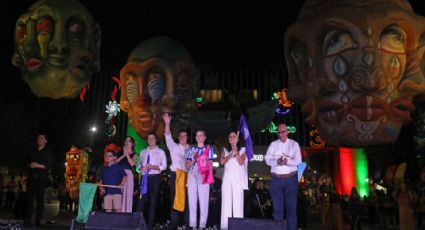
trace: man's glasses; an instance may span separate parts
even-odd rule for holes
[[[282,133],[286,133],[287,131],[288,130],[283,130],[281,131],[277,131],[278,134]]]

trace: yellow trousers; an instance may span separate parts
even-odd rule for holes
[[[182,170],[177,169],[176,172],[175,194],[173,208],[178,211],[183,212],[185,208],[185,192],[187,181],[187,172]]]

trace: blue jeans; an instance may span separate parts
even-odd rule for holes
[[[296,174],[288,178],[279,178],[272,176],[270,184],[270,191],[272,199],[273,205],[273,216],[275,221],[283,221],[285,212],[286,210],[286,220],[287,230],[293,230],[297,229],[297,202],[298,182],[298,178]]]

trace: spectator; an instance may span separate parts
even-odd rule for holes
[[[28,176],[26,171],[24,171],[21,175],[19,179],[18,188],[19,191],[15,206],[14,213],[15,211],[15,218],[19,219],[23,219],[25,216],[25,211],[27,196],[27,182]]]
[[[60,204],[60,211],[68,211],[68,204],[69,204],[67,191],[66,188],[65,182],[60,182],[58,186],[58,197]]]
[[[328,177],[329,182],[330,186],[329,196],[330,198],[330,206],[328,218],[328,221],[327,221],[329,229],[332,229],[343,230],[344,223],[343,220],[340,202],[340,197],[338,193],[336,192],[335,187],[332,182],[330,177]]]
[[[351,229],[361,229],[360,222],[361,213],[362,209],[362,203],[359,195],[356,188],[354,187],[353,186],[349,197],[348,208],[348,214],[351,227]]]
[[[250,208],[251,212],[251,213],[250,217],[255,218],[272,218],[272,209],[271,196],[269,192],[265,187],[264,181],[261,179],[255,179],[253,188],[251,190],[247,200],[248,200],[249,204],[248,207]]]
[[[32,153],[31,151],[30,160],[28,166],[30,168],[28,177],[27,196],[28,199],[27,204],[25,221],[25,225],[31,225],[31,218],[33,214],[32,210],[34,198],[37,202],[35,224],[36,228],[41,226],[41,217],[43,216],[44,202],[44,198],[45,190],[47,183],[47,178],[49,169],[53,166],[53,162],[52,153],[48,150],[47,145],[48,140],[46,134],[39,134],[37,138],[37,147]]]
[[[399,224],[400,230],[413,230],[415,227],[414,215],[414,211],[411,205],[413,202],[415,198],[415,194],[411,191],[409,191],[409,190],[404,182],[400,182],[398,190],[395,192],[394,197],[398,205],[399,213]]]
[[[384,196],[383,197],[382,205],[383,209],[383,217],[384,227],[387,228],[395,228],[396,226],[396,210],[395,201],[393,195],[393,188],[391,184],[387,184],[387,190]]]
[[[14,206],[16,189],[17,189],[17,182],[15,181],[15,177],[13,174],[10,179],[6,185],[7,193],[6,191],[5,209],[7,211],[12,211],[12,210]]]
[[[327,228],[328,222],[327,224],[328,219],[328,215],[330,212],[330,196],[331,188],[330,181],[330,177],[329,177],[325,175],[320,180],[319,184],[320,184],[319,190],[320,194],[321,208],[321,224],[323,228]]]

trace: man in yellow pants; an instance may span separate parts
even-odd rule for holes
[[[184,216],[186,192],[187,170],[185,165],[186,161],[186,156],[189,149],[189,144],[187,143],[188,137],[187,132],[183,130],[178,132],[178,143],[175,143],[172,137],[170,128],[171,116],[167,113],[163,114],[163,118],[165,125],[165,130],[164,137],[165,135],[166,144],[171,156],[172,163],[170,167],[171,173],[170,183],[171,189],[171,200],[173,204],[173,207],[170,215],[171,219],[169,229],[172,230],[176,229],[179,224]]]

